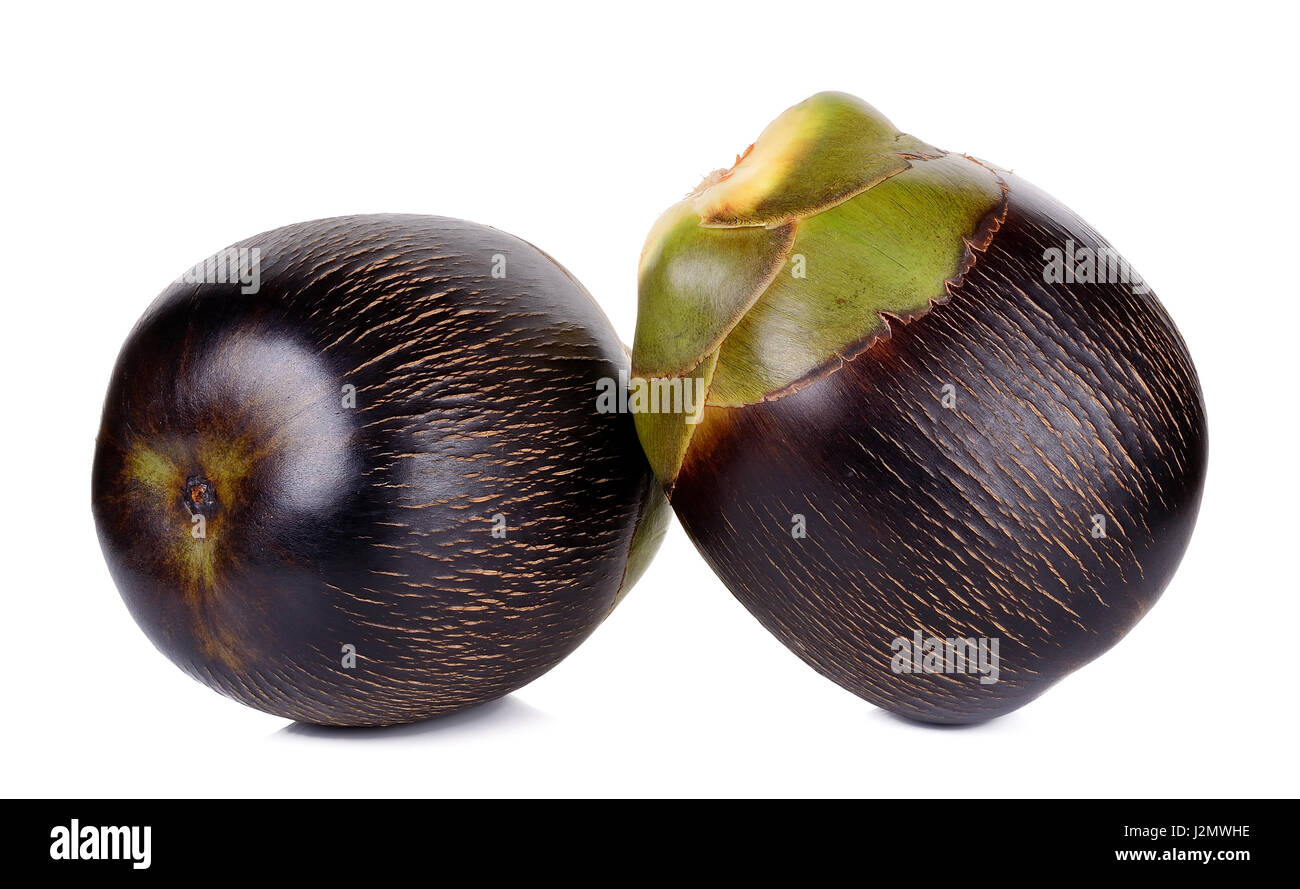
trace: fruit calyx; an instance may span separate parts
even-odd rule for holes
[[[890,318],[904,323],[947,301],[996,230],[1006,206],[1005,183],[997,171],[972,159],[940,150],[899,131],[873,107],[844,93],[820,93],[781,114],[728,170],[711,173],[697,189],[662,215],[647,238],[639,270],[639,312],[633,350],[633,375],[649,379],[691,378],[710,408],[738,407],[783,397],[835,371],[889,336]],[[661,482],[671,486],[695,428],[678,417],[637,416],[638,433]]]

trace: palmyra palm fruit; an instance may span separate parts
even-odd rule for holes
[[[597,414],[593,392],[599,381],[627,373],[627,352],[586,290],[548,255],[506,233],[457,220],[417,216],[352,216],[293,225],[251,238],[223,252],[162,293],[133,330],[118,359],[106,399],[93,470],[93,506],[103,551],[129,610],[157,647],[189,674],[249,706],[297,720],[336,726],[411,722],[499,697],[539,676],[573,650],[611,610],[656,549],[669,513],[626,414]]]
[[[1206,425],[1199,383],[1187,350],[1166,312],[1114,250],[1072,211],[1005,170],[901,134],[873,108],[845,94],[824,92],[784,112],[729,170],[714,173],[654,225],[641,257],[633,374],[663,396],[636,420],[640,439],[690,538],[725,584],[770,631],[817,671],[881,707],[921,721],[962,724],[1010,712],[1115,644],[1153,604],[1171,578],[1192,533],[1206,466]]]

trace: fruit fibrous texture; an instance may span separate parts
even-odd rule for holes
[[[1191,535],[1202,489],[1207,449],[1204,407],[1196,373],[1180,335],[1144,282],[1098,233],[1060,203],[1002,168],[932,147],[898,131],[873,108],[847,95],[825,92],[785,112],[730,170],[714,174],[657,222],[643,251],[633,369],[636,378],[690,380],[708,395],[694,416],[664,411],[636,415],[639,435],[686,531],[724,583],[782,642],[822,674],[879,706],[917,720],[946,723],[974,722],[1014,710],[1113,645],[1145,614],[1169,582]]]
[[[291,225],[250,239],[217,256],[252,275],[227,275],[211,260],[164,291],[136,326],[119,356],[107,396],[93,469],[93,505],[101,543],[115,581],[136,620],[158,647],[189,674],[245,704],[290,718],[323,724],[370,725],[412,721],[499,697],[532,680],[568,654],[608,613],[653,553],[667,520],[662,498],[626,414],[599,414],[592,405],[597,383],[627,372],[626,351],[587,292],[549,256],[504,232],[456,220],[415,216],[356,216]]]

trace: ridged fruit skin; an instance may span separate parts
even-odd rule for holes
[[[602,621],[657,547],[668,513],[626,414],[597,414],[594,386],[627,370],[627,352],[588,293],[560,266],[532,245],[497,230],[453,219],[421,216],[352,216],[290,225],[234,245],[260,250],[260,290],[246,295],[240,283],[173,284],[149,308],[122,349],[107,394],[93,468],[93,510],[107,565],[133,616],[157,647],[190,675],[238,701],[290,719],[329,725],[381,725],[414,721],[496,698],[525,685],[564,658]],[[185,503],[196,477],[210,482],[212,504]],[[194,537],[194,511],[205,515],[205,537]]]
[[[1068,208],[1012,174],[997,170],[1006,199],[979,223],[981,235],[966,246],[960,273],[927,309],[907,318],[884,316],[887,326],[783,391],[750,404],[705,406],[675,475],[662,478],[687,534],[726,586],[771,632],[818,672],[878,706],[918,721],[951,724],[978,722],[1014,711],[1115,644],[1151,608],[1169,582],[1191,537],[1207,469],[1207,420],[1198,378],[1182,338],[1153,294],[1127,283],[1044,283],[1045,252],[1071,241],[1079,248],[1109,245]],[[895,672],[893,641],[922,638],[997,638],[1001,649],[999,681],[982,685],[974,673]],[[647,423],[639,429],[650,453],[663,444],[647,439],[661,428]],[[791,534],[794,515],[805,517],[806,538]],[[1096,515],[1105,516],[1105,537],[1094,536]]]

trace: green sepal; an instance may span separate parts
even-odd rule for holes
[[[726,338],[721,348],[708,401],[710,405],[737,406],[777,396],[839,358],[850,358],[888,329],[882,313],[902,318],[916,316],[947,297],[946,283],[959,277],[969,257],[970,244],[986,217],[1002,203],[999,178],[986,168],[962,156],[950,155],[937,159],[913,161],[912,168],[843,203],[801,221],[786,266]]]
[[[790,108],[765,129],[743,158],[717,182],[702,190],[695,199],[695,208],[706,226],[774,226],[802,218],[839,203],[909,168],[908,157],[938,155],[940,151],[900,131],[878,111],[858,98],[839,92],[822,92]]]
[[[716,350],[723,339],[779,271],[794,237],[793,225],[775,228],[713,229],[701,227],[699,218],[684,201],[663,216],[648,240],[639,273],[639,314],[633,344],[633,374],[644,377],[680,376],[700,364],[703,358]]]
[[[709,390],[719,355],[714,352],[689,373],[681,376],[690,378],[698,399],[697,411],[692,417],[682,412],[652,412],[641,410],[633,412],[636,429],[643,449],[657,478],[670,492],[693,434],[703,416],[705,395]],[[633,386],[638,381],[634,377]]]
[[[611,606],[611,611],[619,604],[640,579],[656,554],[666,533],[672,512],[664,491],[659,482],[655,480],[648,486],[640,518],[633,535],[625,567],[623,580]]]

